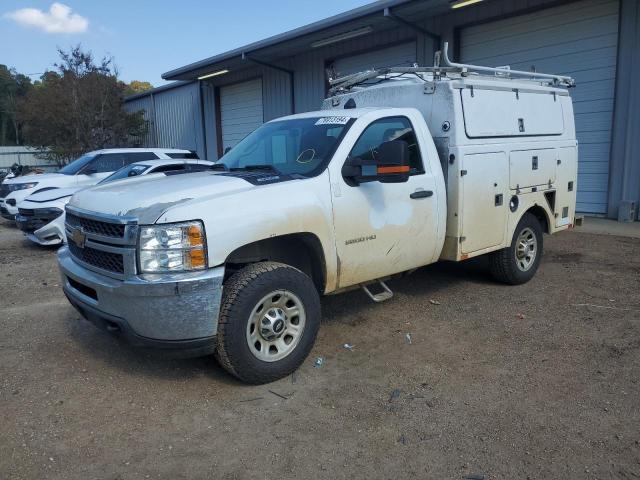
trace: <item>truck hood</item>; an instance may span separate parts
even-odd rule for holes
[[[116,182],[88,188],[77,192],[72,198],[69,205],[75,207],[97,213],[102,213],[111,215],[136,217],[141,224],[152,224],[168,209],[175,205],[183,205],[189,202],[208,198],[212,199],[260,187],[256,187],[243,179],[211,172],[198,173],[151,178],[137,182],[135,186],[128,182]]]

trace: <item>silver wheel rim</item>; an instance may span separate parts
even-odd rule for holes
[[[254,307],[247,323],[246,338],[251,353],[261,361],[272,362],[280,360],[286,357],[297,347],[305,328],[306,316],[302,301],[292,292],[285,290],[277,290],[263,297]]]
[[[537,240],[535,234],[531,228],[527,227],[521,231],[516,241],[516,247],[515,251],[516,259],[516,264],[521,271],[528,271],[534,263],[537,255]]]

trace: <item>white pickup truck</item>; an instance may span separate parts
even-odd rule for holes
[[[543,253],[543,233],[552,234],[572,226],[575,214],[577,152],[572,103],[567,89],[574,82],[566,77],[450,63],[445,52],[443,65],[370,71],[335,80],[322,110],[275,119],[261,126],[220,159],[218,171],[142,181],[133,190],[116,184],[79,191],[67,206],[68,245],[58,253],[65,294],[83,316],[104,329],[120,334],[136,345],[180,349],[194,355],[214,352],[222,366],[241,380],[252,383],[270,382],[294,371],[311,351],[320,323],[320,296],[361,286],[377,302],[392,297],[383,279],[444,259],[460,261],[488,253],[492,274],[500,281],[518,285],[534,277]]]

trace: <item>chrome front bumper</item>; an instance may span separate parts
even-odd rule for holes
[[[58,261],[61,272],[64,292],[71,303],[83,316],[97,325],[115,333],[122,333],[132,344],[168,348],[183,348],[188,349],[201,345],[207,353],[213,351],[222,294],[224,267],[211,268],[203,272],[180,273],[165,275],[136,275],[123,280],[109,277],[90,270],[76,263],[65,245],[58,251]]]

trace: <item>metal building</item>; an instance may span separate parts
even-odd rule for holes
[[[176,82],[139,94],[127,97],[125,101],[125,108],[130,111],[142,110],[148,127],[146,137],[139,140],[139,146],[169,148],[182,148],[197,151],[202,159],[206,156],[203,135],[200,92],[197,82]]]
[[[191,148],[210,159],[215,159],[263,122],[283,115],[317,109],[328,90],[326,70],[344,74],[373,67],[418,64],[431,66],[434,52],[446,41],[451,43],[455,60],[492,66],[509,65],[513,68],[571,75],[577,80],[577,87],[572,91],[580,149],[579,160],[578,210],[582,212],[617,218],[620,202],[640,200],[640,106],[637,85],[640,74],[640,1],[629,0],[382,0],[267,39],[166,72],[162,78],[179,82],[127,99],[127,109],[144,109],[151,126],[147,142],[154,146]]]

